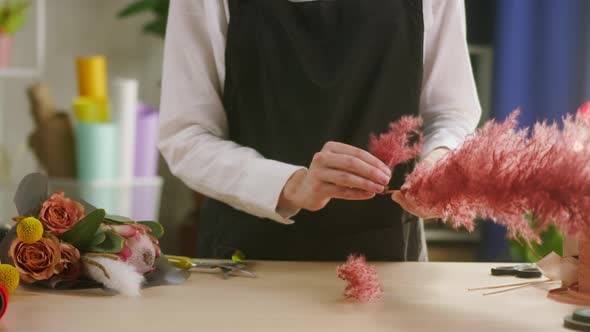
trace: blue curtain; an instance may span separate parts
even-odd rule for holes
[[[573,113],[583,101],[590,99],[590,1],[584,0],[497,0],[494,52],[495,58],[493,113],[497,119],[504,119],[514,108],[521,107],[520,123],[524,126],[532,125],[536,120],[551,120],[560,119],[565,113]],[[505,238],[505,230],[501,227],[486,221],[481,230],[482,237],[480,258],[485,261],[504,260],[507,253],[508,243]]]

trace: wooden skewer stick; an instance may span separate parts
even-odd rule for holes
[[[392,194],[396,191],[394,190],[389,189],[387,190],[382,191],[384,192],[378,193],[381,195],[387,195]]]
[[[511,287],[517,286],[526,285],[533,283],[538,283],[550,281],[551,280],[543,280],[541,281],[532,281],[517,283],[499,285],[482,287],[474,288],[469,288],[466,290],[471,291],[493,289]]]
[[[553,280],[547,280],[543,281],[531,282],[525,285],[522,285],[510,288],[492,292],[481,294],[484,296],[496,294],[510,291],[518,289],[535,285],[544,283],[553,282],[557,282]]]

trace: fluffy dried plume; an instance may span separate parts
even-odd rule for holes
[[[422,118],[418,117],[404,116],[397,121],[390,124],[388,132],[377,136],[373,134],[370,135],[369,152],[379,159],[391,169],[393,170],[396,165],[402,163],[406,162],[418,156],[422,150],[424,138],[420,130],[422,123]]]
[[[338,277],[346,281],[347,285],[344,292],[344,297],[361,302],[369,302],[381,298],[383,291],[378,278],[376,270],[367,264],[366,258],[363,256],[350,255],[348,258],[346,263],[337,268]]]
[[[586,116],[581,113],[575,117],[565,116],[562,129],[555,123],[550,124],[543,122],[535,124],[531,133],[529,128],[517,129],[517,109],[502,123],[491,121],[467,139],[459,149],[450,152],[434,166],[419,163],[413,173],[408,176],[402,190],[420,208],[442,217],[456,227],[465,227],[469,230],[473,230],[475,217],[490,218],[507,227],[511,236],[521,236],[528,240],[540,241],[537,234],[553,223],[569,235],[580,236],[590,234],[590,129]]]

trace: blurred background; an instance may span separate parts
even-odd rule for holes
[[[51,175],[50,186],[80,195],[92,203],[138,219],[158,219],[168,231],[162,241],[163,251],[194,256],[200,204],[204,198],[187,188],[170,174],[155,148],[155,129],[159,102],[163,44],[168,0],[9,0],[0,0],[0,220],[5,223],[16,213],[11,202],[15,186],[24,175],[38,170]],[[473,69],[484,114],[482,122],[492,117],[502,119],[515,108],[521,107],[523,126],[540,119],[555,119],[575,110],[582,101],[590,99],[590,0],[465,0],[467,31]],[[474,234],[452,230],[443,225],[431,223],[426,227],[431,261],[487,261],[536,260],[534,252],[542,255],[551,250],[561,252],[561,236],[555,231],[546,232],[544,245],[531,250],[507,239],[503,228],[483,219]],[[122,141],[114,135],[113,123],[125,124],[129,130]],[[94,148],[76,150],[81,143]],[[108,157],[116,146],[117,156]],[[109,97],[110,108],[104,102]]]

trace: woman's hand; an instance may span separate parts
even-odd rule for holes
[[[415,202],[412,198],[407,196],[400,190],[395,190],[392,195],[392,199],[399,204],[403,209],[412,214],[420,218],[425,219],[430,219],[441,218],[431,211],[425,210],[418,207]],[[432,150],[424,159],[423,162],[429,163],[432,167],[441,159],[442,159],[450,149],[443,147]]]
[[[392,199],[396,202],[406,211],[422,219],[435,219],[441,217],[430,211],[418,208],[412,198],[405,195],[399,190],[395,190],[392,195]]]
[[[278,204],[278,208],[300,208],[316,212],[326,206],[331,199],[362,200],[369,199],[382,192],[386,189],[391,177],[391,172],[387,166],[378,159],[366,151],[346,144],[335,142],[327,142],[321,151],[315,154],[308,170],[297,171],[287,182],[284,187]]]

